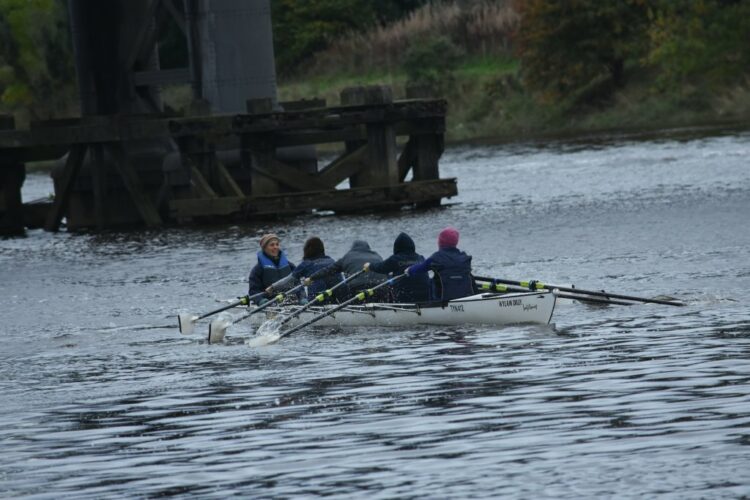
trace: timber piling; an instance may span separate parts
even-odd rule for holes
[[[344,89],[339,106],[326,106],[324,101],[314,99],[278,105],[259,99],[248,101],[248,113],[173,117],[156,114],[95,116],[37,123],[28,131],[15,130],[0,119],[0,213],[3,233],[23,231],[23,210],[20,204],[20,187],[24,176],[23,162],[66,157],[54,174],[55,199],[46,212],[44,228],[56,232],[65,217],[68,230],[164,225],[252,220],[256,218],[323,211],[346,212],[396,209],[404,206],[429,207],[457,194],[456,179],[440,179],[438,165],[444,143],[446,101],[439,99],[392,100],[390,87],[371,86]],[[324,144],[339,144],[341,154],[323,166],[314,158],[285,158],[283,149],[293,147],[313,147]],[[349,187],[341,186],[348,179]]]

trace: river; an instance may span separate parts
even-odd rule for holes
[[[181,496],[275,498],[309,496],[396,498],[656,498],[736,498],[750,495],[750,279],[750,133],[692,131],[641,138],[617,136],[584,140],[448,148],[441,161],[441,175],[458,177],[459,194],[439,210],[339,217],[315,214],[275,223],[94,234],[28,232],[26,237],[0,239],[0,497],[75,498]],[[683,308],[655,305],[595,307],[572,303],[558,305],[550,326],[307,330],[266,347],[248,347],[244,341],[254,332],[241,323],[229,328],[224,345],[206,344],[206,321],[198,323],[196,336],[179,335],[173,318],[180,312],[204,312],[246,292],[246,280],[261,233],[276,231],[293,260],[299,260],[306,236],[321,235],[331,256],[339,257],[355,238],[364,238],[385,257],[399,231],[411,233],[421,254],[435,251],[437,231],[450,223],[461,231],[460,247],[473,255],[475,273],[515,279],[535,279],[648,297],[665,295],[687,302]],[[23,189],[26,200],[47,194],[52,186],[44,174],[30,174]]]

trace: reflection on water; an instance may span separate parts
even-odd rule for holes
[[[269,497],[372,494],[388,497],[618,497],[733,498],[750,494],[747,469],[750,440],[750,309],[744,292],[750,287],[750,178],[747,133],[716,137],[620,142],[454,148],[443,157],[442,173],[459,178],[459,196],[446,209],[343,217],[302,217],[287,222],[214,228],[79,235],[30,232],[26,238],[0,240],[0,294],[3,353],[0,359],[0,492],[2,496],[78,497],[174,495]],[[242,322],[229,328],[224,345],[206,344],[208,318],[197,323],[195,336],[178,334],[175,314],[206,312],[243,293],[259,235],[273,228],[296,261],[306,236],[321,235],[334,258],[346,250],[354,237],[366,239],[385,256],[400,229],[412,234],[422,254],[433,251],[437,231],[449,223],[461,229],[461,246],[473,255],[477,274],[519,279],[533,278],[643,296],[669,295],[687,301],[685,308],[650,305],[601,308],[572,303],[558,305],[551,326],[388,329],[308,329],[270,346],[250,347],[244,343],[256,333]],[[26,189],[44,190],[45,178],[30,176]]]

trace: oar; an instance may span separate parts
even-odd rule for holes
[[[633,305],[633,303],[618,300],[614,300],[590,297],[579,295],[563,293],[555,291],[555,295],[561,298],[571,299],[589,303],[600,304],[629,305]],[[529,292],[530,289],[517,286],[498,284],[494,285],[488,284],[483,284],[479,286],[480,290],[496,291],[501,292],[506,292],[510,291],[515,292]]]
[[[609,299],[617,299],[628,300],[638,302],[653,303],[676,306],[684,306],[683,303],[658,299],[653,299],[612,293],[600,291],[585,290],[581,289],[554,285],[547,284],[537,281],[516,281],[475,276],[474,279],[478,281],[500,283],[522,287],[529,290],[537,290],[542,289],[553,290],[557,290],[585,295],[590,295],[602,297]]]
[[[281,327],[311,307],[326,300],[326,298],[331,297],[335,290],[366,271],[362,270],[355,273],[347,277],[332,287],[317,295],[313,299],[303,306],[299,308],[281,321],[279,327]]]
[[[312,324],[346,307],[356,301],[364,301],[366,298],[374,295],[375,290],[387,285],[391,285],[400,279],[406,276],[406,274],[402,274],[389,279],[371,288],[356,294],[351,298],[344,302],[324,312],[317,316],[290,329],[285,332],[280,333],[279,337],[272,342],[274,342]]]
[[[248,305],[250,301],[257,299],[265,295],[265,291],[251,296],[246,296],[239,298],[239,300],[226,306],[220,308],[198,316],[189,313],[179,314],[178,317],[178,325],[180,333],[188,335],[193,334],[195,323],[199,320],[227,310],[242,305]]]
[[[225,335],[226,329],[230,326],[239,322],[277,303],[281,303],[288,296],[294,293],[305,286],[301,284],[281,293],[270,299],[265,303],[253,309],[240,317],[229,322],[222,320],[214,320],[209,324],[208,341],[210,343],[214,343],[221,342]]]

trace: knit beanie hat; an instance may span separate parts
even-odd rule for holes
[[[262,250],[265,250],[265,248],[271,241],[275,239],[278,242],[280,242],[280,238],[275,234],[271,233],[261,236],[263,237],[260,240],[260,246]]]
[[[438,246],[440,249],[450,247],[457,247],[459,240],[459,231],[450,226],[444,229],[439,233],[438,240]]]
[[[303,250],[303,259],[312,259],[319,258],[325,256],[325,252],[324,245],[322,241],[319,237],[314,236],[307,239],[304,245]]]

